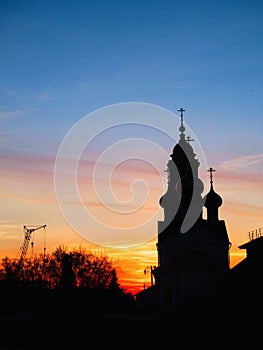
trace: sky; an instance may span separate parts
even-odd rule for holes
[[[166,164],[179,137],[180,115],[178,109],[184,108],[184,124],[200,163],[200,176],[206,187],[209,180],[208,167],[214,167],[214,187],[224,200],[220,212],[220,219],[225,221],[231,245],[231,267],[244,258],[244,252],[237,247],[248,241],[248,232],[263,227],[262,217],[263,153],[262,147],[263,115],[263,2],[254,0],[224,1],[156,1],[29,1],[1,0],[0,5],[0,153],[1,178],[0,256],[19,257],[24,237],[23,227],[47,225],[45,230],[33,232],[34,250],[27,255],[40,253],[45,245],[49,254],[61,244],[69,249],[80,247],[110,256],[117,265],[121,284],[133,292],[150,285],[149,267],[157,264],[157,222],[164,216],[158,200],[166,190]]]

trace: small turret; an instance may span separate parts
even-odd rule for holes
[[[208,171],[209,173],[210,171],[210,190],[206,196],[205,203],[204,205],[207,209],[207,220],[212,223],[218,221],[218,209],[222,204],[223,202],[221,196],[214,191],[213,184],[213,177],[212,173],[216,171],[211,167],[210,167]]]

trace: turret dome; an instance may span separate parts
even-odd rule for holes
[[[206,208],[211,207],[217,207],[217,208],[221,206],[223,201],[222,202],[222,197],[214,191],[213,187],[212,186],[209,192],[206,196],[205,204],[204,205]]]
[[[214,191],[213,184],[213,172],[215,172],[215,171],[211,166],[208,170],[209,173],[210,171],[210,190],[206,196],[204,206],[207,208],[219,208],[222,204],[223,201],[222,200],[221,196]]]

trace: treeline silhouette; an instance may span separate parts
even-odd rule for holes
[[[0,270],[0,313],[1,321],[21,321],[25,320],[55,322],[64,322],[84,316],[86,320],[102,319],[119,314],[127,314],[134,306],[135,301],[133,295],[122,287],[118,281],[117,270],[112,260],[107,256],[97,255],[81,248],[68,251],[66,247],[60,246],[50,254],[45,255],[41,253],[39,256],[24,259],[22,267],[18,259],[6,257],[2,259]]]

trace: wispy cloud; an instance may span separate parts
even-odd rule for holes
[[[11,222],[13,221],[4,220],[0,220],[0,238],[9,239],[17,239],[15,238],[20,237],[20,234],[18,233],[14,234],[14,232],[18,232],[20,231],[16,229],[20,226],[16,223]]]
[[[48,91],[49,90],[45,90],[40,94],[39,99],[40,97],[40,101],[44,102],[52,100],[57,100],[58,98],[59,97],[55,96]]]
[[[224,204],[224,209],[228,211],[229,213],[234,214],[241,216],[245,216],[249,215],[251,219],[252,218],[262,218],[262,206],[258,205],[253,205],[253,204],[238,202],[229,200],[225,203]]]
[[[229,160],[225,161],[220,164],[220,168],[221,168],[227,171],[234,170],[247,167],[253,165],[258,164],[263,162],[263,154],[257,154],[255,155],[243,156],[239,157]]]
[[[5,110],[0,111],[0,120],[15,119],[25,117],[23,116],[28,115],[34,113],[37,109],[29,107],[26,108],[14,110]]]

